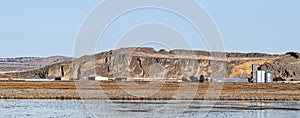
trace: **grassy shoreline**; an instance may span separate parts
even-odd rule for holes
[[[199,100],[215,100],[287,100],[300,100],[300,84],[283,84],[279,83],[273,84],[241,83],[224,83],[223,88],[217,89],[223,84],[217,84],[220,86],[214,89],[220,90],[221,94],[215,96],[213,95],[218,93],[207,93],[208,90],[212,89],[210,83],[183,83],[169,82],[162,84],[153,84],[145,82],[119,82],[121,83],[113,82],[0,82],[0,99],[96,99],[123,100],[192,100],[190,99]],[[149,97],[146,92],[153,91]],[[214,97],[206,97],[211,95]],[[175,93],[179,91],[179,93]]]

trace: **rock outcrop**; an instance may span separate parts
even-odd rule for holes
[[[203,51],[181,50],[173,50],[169,51],[163,50],[157,51],[152,48],[123,48],[116,50],[110,51],[88,56],[84,56],[73,61],[59,63],[35,70],[24,72],[19,72],[2,74],[1,76],[19,78],[51,78],[63,76],[67,76],[75,79],[78,78],[85,78],[91,76],[120,77],[130,77],[143,78],[147,77],[164,78],[177,78],[193,76],[199,77],[199,76],[204,74],[205,78],[216,77],[232,77],[247,78],[251,76],[251,64],[258,64],[262,70],[269,70],[274,73],[274,77],[282,77],[288,79],[296,79],[300,78],[300,62],[298,53],[289,53],[282,55],[275,55],[256,53],[227,53],[226,55],[222,53],[212,53]]]

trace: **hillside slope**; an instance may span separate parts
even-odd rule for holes
[[[27,78],[50,78],[59,77],[63,75],[73,78],[85,78],[91,76],[122,77],[140,77],[175,78],[188,77],[194,75],[198,77],[203,74],[206,78],[215,77],[223,77],[222,73],[225,73],[225,77],[238,77],[246,78],[251,76],[251,64],[259,64],[259,68],[273,72],[275,77],[282,77],[288,79],[296,79],[300,78],[300,64],[299,53],[290,53],[279,55],[273,55],[257,53],[226,53],[226,60],[216,60],[210,56],[215,54],[203,51],[179,50],[163,51],[165,50],[156,51],[152,48],[123,48],[117,50],[105,52],[94,55],[84,56],[73,61],[59,63],[47,66],[43,68],[24,72],[7,73],[0,75],[0,76],[4,77]],[[212,73],[223,69],[221,68],[225,68],[226,72],[217,72],[221,75],[216,75],[216,73]]]
[[[14,72],[27,71],[36,69],[45,67],[46,66],[58,63],[67,61],[71,61],[73,59],[69,57],[59,56],[52,56],[50,57],[43,58],[31,57],[27,57],[9,58],[0,58],[0,73]]]

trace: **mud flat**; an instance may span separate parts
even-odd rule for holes
[[[203,100],[203,99],[210,100],[300,100],[300,84],[284,84],[280,83],[272,84],[264,84],[242,83],[228,83],[211,85],[210,83],[176,83],[170,82],[159,84],[144,82],[0,82],[0,99],[101,99],[124,100],[184,100],[188,99]],[[207,92],[212,91],[212,90],[216,92],[212,93]]]

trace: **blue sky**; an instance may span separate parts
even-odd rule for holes
[[[38,56],[44,57],[45,56],[59,55],[72,56],[73,52],[73,47],[76,36],[82,22],[88,14],[102,0],[13,0],[0,0],[0,41],[0,57]],[[224,43],[225,48],[227,52],[251,52],[274,53],[284,53],[290,51],[296,51],[300,52],[300,6],[300,1],[296,0],[285,1],[279,0],[205,0],[199,0],[203,7],[207,10],[214,20],[220,30]],[[195,49],[204,50],[208,50],[203,41],[199,40],[191,40],[191,43],[197,45]],[[100,42],[97,52],[108,50],[111,46],[105,44],[114,44],[109,41]],[[172,16],[162,12],[160,15],[170,16],[170,19],[158,19],[161,17],[153,17],[143,20],[152,20],[161,22],[170,20],[170,24],[175,23],[171,21]],[[140,14],[137,12],[124,17],[132,23],[137,19],[134,15]],[[143,12],[149,14],[158,12],[154,10],[147,10]],[[186,26],[183,22],[176,25],[180,27]],[[201,39],[201,37],[191,34],[191,37]],[[113,36],[114,29],[106,37]],[[118,23],[114,23],[115,27],[118,27]],[[191,30],[186,27],[187,32]]]

